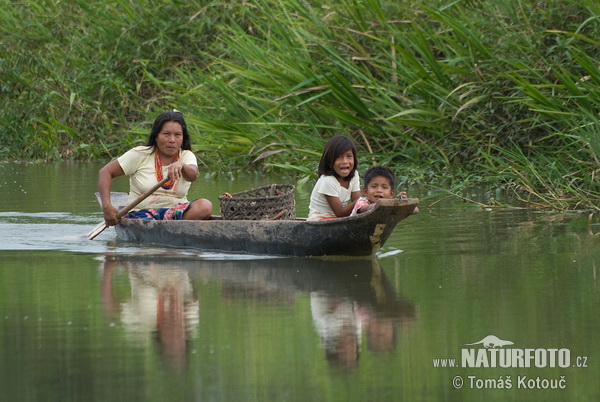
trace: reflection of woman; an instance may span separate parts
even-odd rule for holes
[[[129,201],[133,200],[167,177],[172,179],[135,207],[138,211],[128,214],[129,218],[176,220],[183,219],[209,219],[212,213],[212,203],[205,199],[198,199],[188,203],[187,196],[191,184],[198,176],[197,160],[191,149],[191,141],[183,115],[177,111],[161,113],[154,122],[147,144],[131,149],[116,160],[110,162],[99,171],[98,186],[106,225],[118,225],[117,210],[111,203],[110,198],[111,183],[113,178],[124,175],[130,176],[130,188]]]
[[[323,292],[313,292],[310,294],[311,300],[311,310],[315,327],[321,339],[325,354],[329,362],[336,363],[343,366],[352,367],[356,365],[360,354],[361,336],[361,322],[358,314],[356,302],[348,298],[342,297],[332,297]]]
[[[163,355],[167,362],[175,368],[180,367],[185,360],[186,352],[186,341],[194,337],[199,321],[199,304],[192,287],[187,272],[174,266],[163,266],[152,264],[129,264],[129,276],[131,287],[131,299],[119,304],[115,302],[112,293],[112,272],[119,264],[114,261],[106,260],[104,267],[104,276],[102,284],[102,293],[103,303],[108,313],[118,309],[121,314],[121,320],[128,334],[137,343],[155,333]]]

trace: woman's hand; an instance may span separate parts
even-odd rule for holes
[[[180,161],[177,161],[170,164],[168,168],[168,174],[169,178],[175,181],[179,180],[182,176],[186,180],[190,182],[194,181],[198,175],[197,167],[194,165],[187,165]]]
[[[117,217],[118,210],[112,206],[110,199],[110,193],[112,181],[113,178],[121,176],[125,174],[122,168],[117,160],[115,160],[110,162],[100,169],[98,179],[98,191],[100,194],[101,202],[105,223],[109,226],[113,226],[118,224],[119,220]]]
[[[118,210],[110,204],[107,205],[102,207],[105,223],[109,226],[114,226],[118,224],[119,223],[119,219],[117,217]]]
[[[175,181],[180,180],[178,179],[182,177],[182,171],[184,167],[183,163],[179,161],[178,161],[171,163],[168,167],[168,174],[169,178],[175,180]]]

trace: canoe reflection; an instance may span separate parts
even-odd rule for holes
[[[393,350],[396,346],[398,330],[416,319],[416,306],[400,298],[375,259],[336,261],[294,258],[216,261],[178,255],[170,256],[163,253],[140,256],[105,255],[102,300],[107,314],[116,314],[130,336],[147,339],[155,335],[166,364],[176,369],[182,368],[186,360],[188,342],[197,335],[199,321],[199,301],[192,285],[198,281],[215,280],[220,282],[221,296],[224,300],[250,300],[277,305],[294,305],[299,292],[310,296],[310,306],[314,328],[320,339],[326,360],[331,364],[346,367],[357,367],[364,335],[368,350],[381,353]],[[114,272],[128,272],[132,295],[129,300],[117,303],[113,294],[112,279]]]

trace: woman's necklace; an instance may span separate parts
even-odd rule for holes
[[[155,170],[157,181],[159,182],[163,180],[163,177],[162,162],[161,162],[158,150],[155,150],[154,154],[155,164]],[[163,189],[168,190],[172,188],[174,184],[174,180],[172,179],[171,179],[162,186]],[[171,163],[172,163],[178,160],[178,154],[176,154],[173,159]]]

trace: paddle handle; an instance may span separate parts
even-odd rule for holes
[[[167,177],[139,196],[123,208],[117,212],[117,219],[119,219],[140,203],[157,190],[167,182],[169,181],[169,178]],[[88,240],[92,240],[105,230],[108,226],[104,221],[94,228],[88,233]]]
[[[147,191],[139,196],[134,200],[127,205],[125,207],[118,211],[117,216],[118,219],[127,213],[136,206],[161,187],[170,179],[167,177],[155,185]]]

